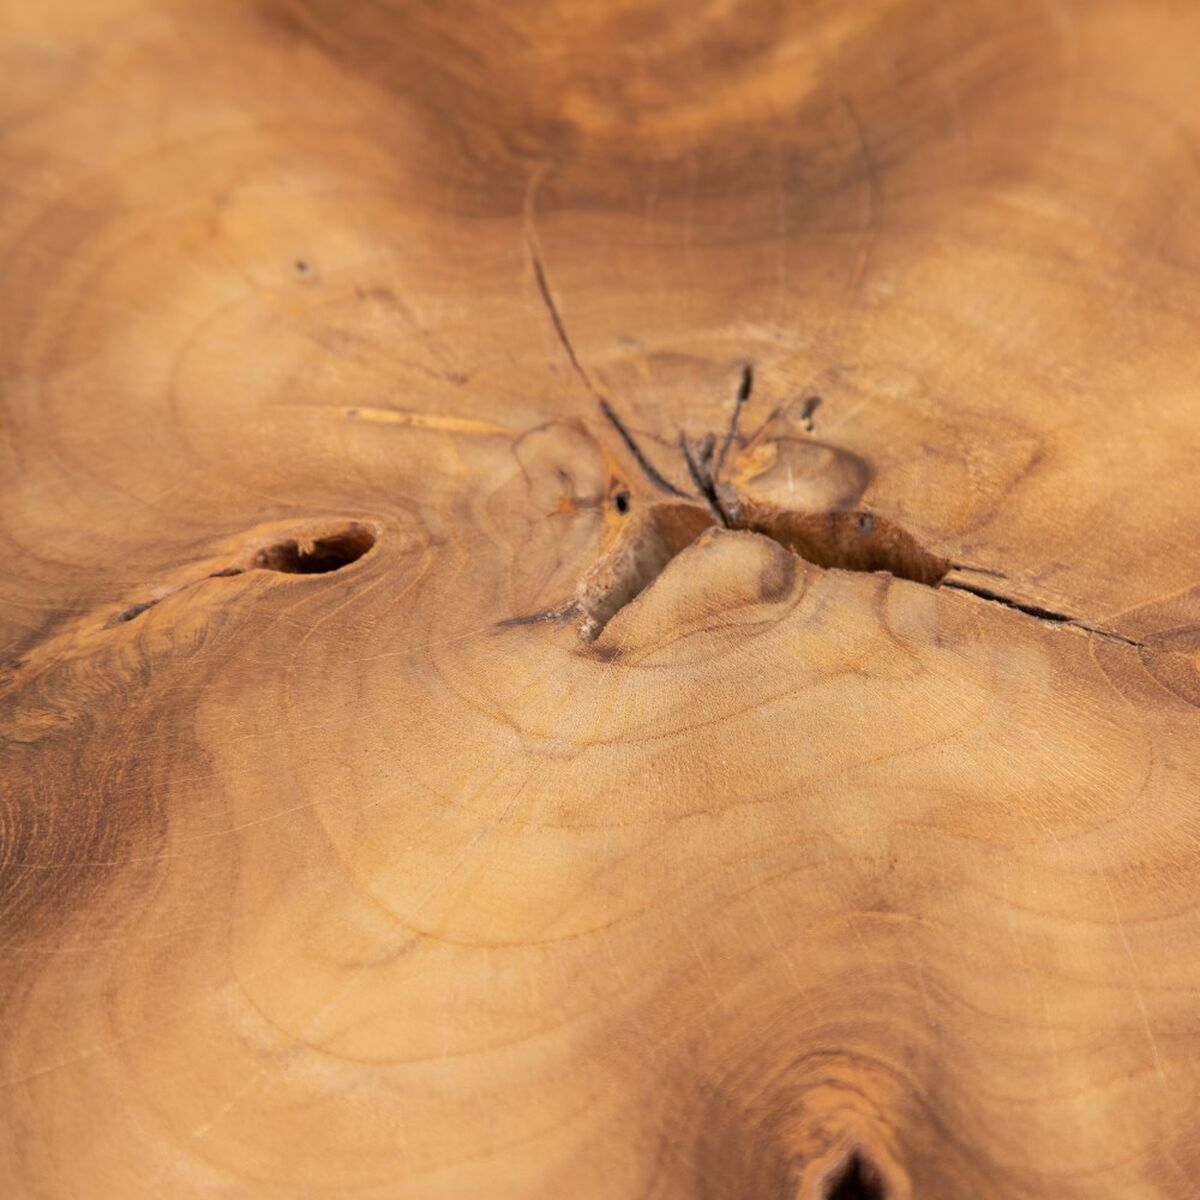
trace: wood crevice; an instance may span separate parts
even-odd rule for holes
[[[999,605],[1047,624],[1074,629],[1080,632],[1140,649],[1148,649],[1147,643],[1131,638],[1105,627],[1093,624],[1067,614],[1048,609],[1032,603],[1021,601],[985,587],[959,580],[945,580],[939,585],[943,588],[963,592],[983,601]]]
[[[888,1193],[880,1174],[862,1152],[854,1150],[846,1158],[827,1178],[824,1182],[819,1200],[887,1200]]]

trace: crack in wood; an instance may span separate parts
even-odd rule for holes
[[[754,376],[752,364],[746,363],[743,367],[738,389],[735,395],[735,405],[725,437],[712,474],[714,483],[719,477],[729,450],[737,435],[741,412],[744,405],[749,400],[753,390]]]
[[[851,516],[860,535],[874,534],[876,517],[868,513],[773,513],[764,521],[748,516],[737,496],[729,507],[718,491],[718,480],[731,446],[736,441],[741,412],[753,391],[754,377],[752,363],[743,366],[728,428],[714,462],[715,435],[710,431],[694,448],[684,431],[679,432],[678,443],[690,480],[718,527],[758,533],[771,538],[801,559],[823,568],[859,571],[884,571],[911,582],[963,592],[1035,619],[1141,649],[1147,644],[1072,616],[1009,597],[980,585],[944,578],[952,568],[967,569],[1003,578],[1003,572],[935,559],[899,526],[887,522],[893,544],[887,552],[900,551],[895,561],[879,566],[869,552],[864,557],[860,546],[850,553],[804,553],[796,531],[785,527],[823,516],[832,523]],[[531,237],[526,241],[539,292],[557,335],[572,366],[647,478],[658,488],[687,501],[698,498],[674,485],[651,461],[606,398],[598,391],[578,358],[552,294],[536,244]],[[582,611],[584,638],[593,641],[614,613],[646,589],[684,546],[679,546],[666,555],[652,555],[652,569],[641,561],[636,570],[645,578],[614,580],[613,589],[626,597],[601,619],[579,599],[547,612],[509,618],[496,623],[500,627],[564,621]],[[918,571],[903,570],[902,559],[914,547],[927,560]],[[806,399],[801,418],[809,430],[821,398],[814,396]]]
[[[712,473],[702,454],[699,460],[694,456],[686,435],[681,431],[679,435],[679,443],[690,478],[719,524],[726,528],[731,528],[730,520],[717,493]]]
[[[958,580],[943,580],[939,587],[964,592],[988,603],[994,603],[1046,623],[1067,627],[1105,639],[1142,649],[1148,648],[1147,644],[1101,626],[1091,624],[1078,618],[1030,603],[1020,601],[988,588]]]
[[[887,1192],[884,1182],[868,1159],[858,1150],[852,1152],[833,1174],[826,1180],[822,1192],[822,1200],[886,1200]]]
[[[658,488],[681,498],[691,498],[689,494],[672,483],[653,465],[632,434],[594,383],[578,357],[552,292],[535,238],[531,235],[526,238],[527,249],[540,296],[559,341],[576,375],[597,402],[603,415],[615,429],[645,475]]]
[[[637,441],[605,398],[599,396],[598,401],[602,413],[614,428],[634,458],[640,469],[655,486],[671,494],[684,499],[693,499],[692,495],[676,486],[661,473],[650,461],[641,448]]]
[[[603,399],[577,356],[550,288],[542,260],[536,245],[531,238],[527,240],[527,247],[540,296],[551,320],[558,339],[564,350],[573,369],[590,393],[603,404]]]
[[[181,582],[163,591],[160,595],[128,605],[108,619],[105,629],[128,623],[160,604],[209,580],[236,577],[253,570],[263,570],[292,575],[328,574],[340,570],[361,558],[375,546],[378,535],[361,522],[349,521],[343,525],[314,535],[285,536],[259,548],[249,560],[213,570],[202,576]]]

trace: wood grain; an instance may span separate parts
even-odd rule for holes
[[[0,50],[0,1194],[15,1198],[253,1197],[904,1200],[1187,1200],[1200,1176],[1200,736],[1200,487],[1199,9],[1180,0],[951,0],[515,3],[306,0],[3,0]]]

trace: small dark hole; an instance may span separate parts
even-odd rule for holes
[[[336,571],[358,560],[372,548],[375,542],[375,535],[364,526],[355,524],[341,531],[305,541],[290,539],[258,551],[254,565],[264,569],[293,574],[318,574]]]
[[[110,623],[114,624],[125,623],[135,619],[156,604],[156,600],[142,602],[129,606],[114,616]]]
[[[302,259],[298,259],[295,263],[295,268],[297,272],[306,273],[309,269],[306,261]]]
[[[873,1167],[855,1151],[848,1158],[828,1180],[824,1194],[825,1200],[886,1200],[886,1193],[883,1182]]]
[[[631,499],[628,491],[619,491],[614,498],[614,504],[618,513],[624,515],[629,512],[631,504]]]

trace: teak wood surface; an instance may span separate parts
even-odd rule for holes
[[[1200,1181],[1200,11],[1192,0],[587,0],[1,0],[0,62],[0,1195],[7,1200],[1095,1200],[1195,1200]]]

